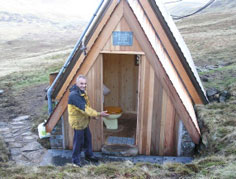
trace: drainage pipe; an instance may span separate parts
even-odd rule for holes
[[[93,21],[101,7],[104,1],[105,0],[101,0],[100,4],[99,5],[88,24],[82,35],[81,35],[74,48],[67,59],[65,63],[59,72],[57,76],[50,87],[49,88],[47,92],[48,106],[48,112],[50,116],[53,111],[52,102],[51,94],[52,96],[52,91],[56,83],[59,78],[63,73],[64,71],[68,66],[74,55],[78,49],[84,37]]]

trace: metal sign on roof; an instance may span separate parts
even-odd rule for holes
[[[113,45],[116,46],[132,46],[133,44],[133,32],[119,31],[115,31],[112,33],[113,41]]]

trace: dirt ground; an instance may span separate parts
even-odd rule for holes
[[[41,84],[43,85],[39,85],[23,89],[18,92],[14,92],[9,88],[2,88],[4,89],[4,93],[0,96],[0,107],[1,105],[0,111],[1,121],[4,122],[8,122],[12,120],[14,118],[19,117],[17,116],[29,115],[32,120],[36,120],[42,118],[42,116],[47,114],[45,110],[43,110],[43,106],[45,106],[47,102],[45,99],[45,95],[46,95],[45,89],[47,88],[48,84]]]

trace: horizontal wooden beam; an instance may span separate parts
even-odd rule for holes
[[[138,51],[102,51],[99,53],[108,54],[120,54],[135,55],[144,55],[144,52]]]

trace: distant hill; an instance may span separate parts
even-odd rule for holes
[[[226,9],[236,8],[236,0],[217,0],[208,8],[211,8],[215,10],[217,8],[228,8]]]
[[[64,21],[57,19],[52,19],[44,17],[40,17],[39,15],[33,14],[24,14],[8,12],[4,11],[0,11],[0,23],[19,23],[22,25],[23,23],[28,24],[35,24],[50,25],[58,28],[67,29],[74,29],[78,27],[78,26],[86,22],[81,20],[82,19],[77,19],[77,21],[72,21],[69,18],[64,20]]]
[[[2,52],[0,55],[0,60],[20,59],[37,55],[41,53],[45,53],[52,52],[64,49],[72,48],[76,42],[87,23],[86,21],[80,18],[71,18],[66,16],[60,18],[56,18],[46,14],[44,16],[40,14],[34,13],[29,13],[9,11],[0,11],[0,49]]]

